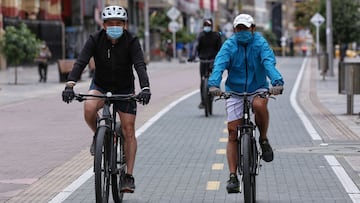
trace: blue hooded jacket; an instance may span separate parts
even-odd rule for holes
[[[245,85],[247,84],[246,92],[253,92],[261,88],[269,89],[268,77],[270,79],[272,86],[283,85],[284,83],[282,76],[276,68],[276,62],[275,55],[264,37],[259,32],[255,32],[251,41],[245,47],[242,43],[238,41],[235,34],[231,36],[228,40],[226,40],[215,58],[213,70],[208,82],[208,87],[220,87],[223,73],[226,68],[228,75],[225,84],[225,91],[232,91],[241,93],[245,91]],[[246,71],[246,62],[247,60],[248,67]],[[247,82],[246,81],[246,75],[248,75]],[[246,53],[246,60],[245,58],[245,51]]]

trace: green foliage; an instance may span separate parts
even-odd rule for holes
[[[150,16],[149,21],[150,27],[157,27],[162,29],[166,29],[168,24],[170,23],[170,20],[164,11],[158,12],[160,11],[154,11]]]
[[[332,0],[332,24],[333,40],[334,44],[339,44],[352,42],[359,41],[360,37],[360,11],[359,13],[360,6],[358,1],[350,0]],[[316,27],[309,21],[318,11],[326,19],[326,0],[307,0],[297,4],[295,14],[295,26],[299,28],[310,28],[312,33],[315,35],[316,31],[315,32]],[[320,26],[319,34],[320,32],[320,43],[325,46],[326,42],[326,22]]]
[[[300,28],[308,28],[312,25],[310,21],[310,20],[317,11],[318,13],[320,0],[307,0],[309,1],[305,1],[298,3],[296,3],[296,8],[294,13],[294,17],[295,21],[294,23],[295,27]]]
[[[332,20],[333,28],[333,40],[334,44],[350,43],[351,42],[359,41],[360,37],[360,14],[359,12],[360,6],[358,2],[353,0],[332,0],[332,12],[333,22]],[[326,0],[321,0],[320,13],[324,16],[326,16]],[[325,38],[325,32],[326,26],[322,26],[320,31],[321,35],[321,40],[324,45]]]
[[[161,34],[161,41],[164,42],[168,39],[172,39],[172,34],[168,29],[168,25],[171,21],[169,17],[166,14],[167,9],[163,9],[165,10],[160,10],[154,11],[150,14],[149,23],[151,29],[151,33],[154,32],[160,32]],[[179,42],[186,43],[194,41],[196,37],[196,34],[190,34],[184,27],[177,32],[176,33],[176,41]],[[139,28],[138,37],[143,39],[144,35],[144,30],[143,26]]]
[[[150,14],[149,21],[150,32],[158,32],[162,33],[161,37],[161,41],[163,41],[167,39],[171,39],[172,37],[171,33],[168,31],[167,30],[169,22],[170,24],[170,20],[167,16],[165,12],[166,11],[154,11]],[[137,36],[140,38],[144,38],[144,25],[142,25],[139,29]]]
[[[278,47],[277,36],[270,30],[265,30],[261,32],[264,37],[268,42],[270,46],[274,47]]]
[[[196,34],[192,34],[188,32],[185,28],[180,29],[177,33],[176,31],[176,41],[179,42],[186,43],[193,42],[195,40],[196,36]]]
[[[26,24],[22,23],[18,27],[12,26],[7,26],[5,29],[5,33],[4,37],[1,42],[2,46],[2,50],[7,60],[7,64],[17,66],[26,62],[33,61],[36,56],[38,55],[39,51],[40,40],[38,40],[34,34],[27,28]]]

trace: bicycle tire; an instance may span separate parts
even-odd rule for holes
[[[211,115],[213,114],[213,96],[208,92],[209,107],[209,111],[208,109],[209,115]]]
[[[251,139],[251,149],[252,163],[251,161],[252,168],[251,179],[251,183],[252,191],[251,189],[252,195],[252,201],[255,202],[256,202],[256,178],[257,174],[258,160],[258,152],[255,138],[253,136]]]
[[[208,84],[208,78],[205,77],[203,81],[202,88],[202,100],[204,103],[204,108],[205,116],[208,117],[209,115],[209,92],[207,82]]]
[[[94,161],[95,183],[95,190],[96,202],[99,203],[107,203],[109,198],[110,177],[109,166],[109,147],[107,147],[106,134],[108,130],[108,128],[104,126],[102,126],[97,129],[96,137]]]
[[[242,152],[242,167],[243,165],[242,174],[243,184],[244,202],[247,203],[253,203],[253,191],[252,180],[253,182],[252,173],[252,163],[251,159],[252,159],[251,147],[250,134],[244,133],[241,138]]]
[[[121,178],[124,177],[125,173],[125,167],[126,161],[125,163],[124,146],[124,138],[122,134],[121,129],[120,123],[116,123],[116,141],[114,144],[114,146],[116,150],[115,156],[114,156],[116,163],[116,169],[119,171],[115,174],[112,174],[111,178],[112,192],[113,199],[115,203],[121,203],[123,199],[124,193],[120,192],[121,187],[122,185]]]

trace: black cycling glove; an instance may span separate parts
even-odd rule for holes
[[[69,103],[74,99],[75,95],[73,88],[74,87],[71,87],[67,86],[62,93],[62,100],[67,103]]]
[[[151,97],[151,93],[149,88],[143,88],[141,92],[138,94],[138,98],[143,105],[145,105],[149,103]]]

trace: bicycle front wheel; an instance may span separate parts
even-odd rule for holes
[[[96,135],[96,140],[94,160],[95,183],[95,190],[96,202],[99,203],[107,203],[108,201],[109,196],[110,180],[110,174],[109,170],[110,164],[110,149],[109,144],[106,138],[108,132],[108,128],[104,126],[98,128]]]
[[[243,152],[242,157],[242,162],[243,170],[242,168],[244,195],[244,202],[247,203],[254,203],[255,201],[255,191],[256,187],[255,180],[255,174],[253,171],[253,165],[255,162],[255,157],[253,157],[253,154],[251,149],[252,147],[250,139],[251,135],[246,133],[242,135],[241,140],[242,148]]]
[[[116,141],[114,142],[115,156],[115,161],[117,173],[116,174],[112,174],[111,178],[112,184],[112,193],[113,199],[115,203],[121,203],[123,199],[124,193],[120,192],[122,185],[122,179],[125,175],[126,164],[124,150],[124,138],[121,131],[121,127],[119,123],[117,123],[116,130]]]

